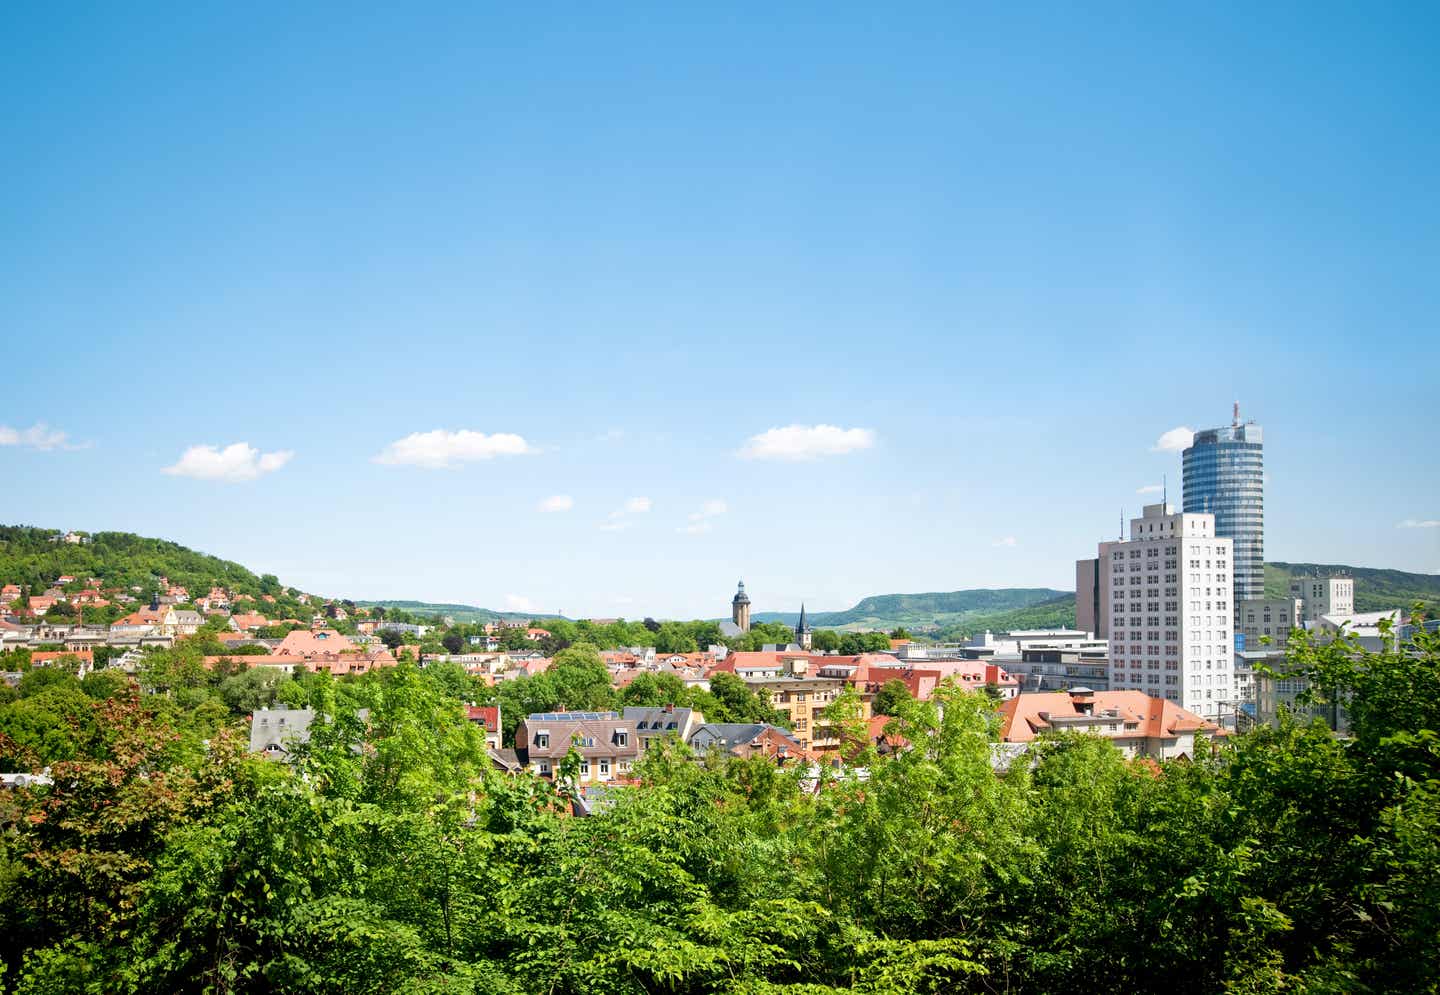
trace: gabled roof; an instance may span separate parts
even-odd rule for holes
[[[1217,725],[1164,698],[1152,697],[1137,690],[1080,693],[1062,692],[1022,693],[1005,701],[999,709],[1001,720],[1001,739],[1006,742],[1029,742],[1039,734],[1057,728],[1050,719],[1076,719],[1093,718],[1097,723],[1108,722],[1116,726],[1112,739],[1166,738],[1199,731],[1222,734]],[[1081,708],[1091,708],[1088,716]]]
[[[628,706],[623,709],[623,719],[634,721],[637,729],[641,733],[670,732],[681,733],[691,720],[692,709],[672,707],[648,707]]]
[[[276,652],[282,654],[300,655],[304,656],[351,651],[356,648],[353,642],[345,636],[332,629],[310,630],[297,629],[292,631],[285,636]]]
[[[470,721],[483,724],[487,732],[498,732],[500,719],[498,705],[488,706],[472,706],[467,706],[467,717]]]

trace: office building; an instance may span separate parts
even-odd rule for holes
[[[1302,621],[1313,622],[1325,616],[1346,616],[1354,614],[1354,582],[1352,578],[1339,576],[1317,577],[1292,577],[1290,584],[1290,596],[1302,603]]]
[[[1229,538],[1217,536],[1214,516],[1207,513],[1177,513],[1167,504],[1144,506],[1142,517],[1130,520],[1130,538],[1098,544],[1097,592],[1077,591],[1077,600],[1094,599],[1100,608],[1097,629],[1109,635],[1109,688],[1113,691],[1133,689],[1174,702],[1208,720],[1228,726],[1236,706],[1233,683],[1233,544]]]
[[[1290,630],[1303,627],[1303,601],[1297,598],[1261,599],[1240,602],[1237,613],[1237,631],[1243,638],[1243,644],[1237,644],[1237,648],[1250,652],[1266,650],[1273,651],[1283,650],[1287,646]]]
[[[1197,432],[1190,446],[1182,452],[1184,513],[1214,515],[1216,536],[1232,540],[1234,557],[1233,596],[1229,599],[1237,608],[1240,602],[1264,598],[1264,551],[1263,506],[1264,474],[1262,429],[1252,422],[1241,423],[1237,401],[1231,426]]]

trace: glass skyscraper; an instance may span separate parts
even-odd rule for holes
[[[1215,515],[1216,535],[1233,539],[1234,575],[1233,582],[1234,610],[1238,610],[1240,601],[1264,597],[1263,460],[1263,440],[1261,427],[1253,423],[1241,423],[1237,402],[1232,424],[1226,427],[1196,432],[1190,447],[1183,451],[1183,510],[1188,513],[1209,513]]]

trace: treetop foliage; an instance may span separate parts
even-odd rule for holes
[[[665,744],[640,762],[637,786],[612,790],[597,816],[573,818],[566,793],[545,779],[497,772],[463,706],[484,688],[455,665],[399,666],[343,680],[322,674],[272,680],[251,670],[207,672],[183,645],[156,657],[137,680],[79,681],[64,671],[33,671],[0,707],[0,752],[11,769],[48,765],[55,785],[0,794],[0,977],[9,992],[222,992],[717,993],[908,995],[915,992],[1433,992],[1440,978],[1435,896],[1440,880],[1440,637],[1423,633],[1410,645],[1372,654],[1348,639],[1320,647],[1299,639],[1284,672],[1310,683],[1314,700],[1342,702],[1354,729],[1350,739],[1293,720],[1218,742],[1189,761],[1128,761],[1105,740],[1073,734],[1044,737],[1003,777],[990,768],[996,721],[992,701],[945,684],[931,702],[889,694],[890,730],[911,747],[885,756],[862,744],[842,769],[692,755],[682,744]],[[246,755],[243,711],[268,695],[318,710],[311,738],[287,766]],[[571,708],[615,704],[594,646],[574,644],[523,692]],[[763,721],[764,705],[728,674],[701,693],[665,676],[643,675],[621,697],[647,705],[693,694],[738,720]],[[837,699],[830,717],[851,735],[859,726],[854,692]]]

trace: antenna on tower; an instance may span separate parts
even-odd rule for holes
[[[1233,405],[1233,414],[1232,427],[1240,427],[1239,401],[1237,399]]]
[[[1168,475],[1162,474],[1162,505],[1168,507]]]

